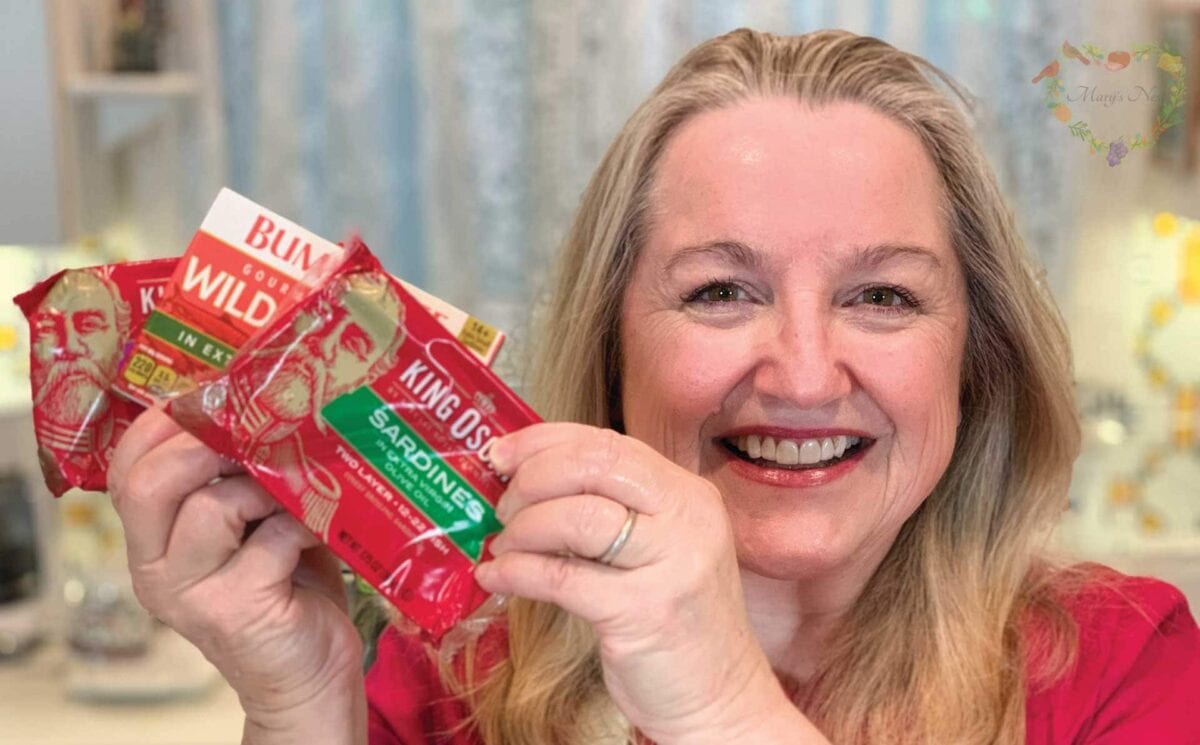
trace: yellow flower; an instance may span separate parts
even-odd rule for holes
[[[1158,60],[1157,67],[1172,75],[1180,74],[1182,71],[1182,61],[1179,56],[1163,53]]]
[[[1176,409],[1183,411],[1190,411],[1196,407],[1197,401],[1197,397],[1191,388],[1184,386],[1179,391],[1176,398]]]
[[[1175,215],[1169,212],[1160,212],[1154,216],[1152,224],[1153,232],[1160,237],[1165,237],[1169,236],[1175,232],[1178,226],[1178,220]]]
[[[1192,251],[1200,251],[1200,226],[1196,225],[1192,225],[1185,234],[1184,243],[1186,249]]]
[[[1179,273],[1180,277],[1178,294],[1182,301],[1189,304],[1200,303],[1200,227],[1192,226],[1185,237],[1183,250],[1180,257]]]
[[[1167,300],[1159,299],[1153,303],[1150,311],[1152,320],[1155,325],[1160,327],[1165,325],[1171,318],[1173,314],[1173,308],[1171,303]]]
[[[1162,531],[1163,526],[1161,518],[1153,512],[1147,510],[1140,515],[1141,526],[1145,534],[1152,535],[1156,534]]]
[[[1136,497],[1136,490],[1133,484],[1125,480],[1117,480],[1111,484],[1108,495],[1110,503],[1115,506],[1122,506],[1127,505],[1134,501]]]

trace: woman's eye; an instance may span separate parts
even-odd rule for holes
[[[870,304],[888,306],[897,305],[896,301],[901,299],[899,295],[891,288],[881,287],[879,288],[872,288],[865,291],[865,297]]]
[[[863,290],[860,296],[866,304],[882,308],[916,308],[918,304],[911,294],[899,287],[885,286],[874,286]]]
[[[746,299],[746,292],[737,284],[730,282],[713,282],[697,289],[684,299],[688,302],[698,302],[714,304],[735,302]]]

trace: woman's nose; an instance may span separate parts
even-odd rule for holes
[[[851,378],[843,352],[841,338],[830,314],[806,308],[796,309],[779,317],[776,327],[764,340],[760,348],[760,363],[755,380],[758,391],[762,394],[785,402],[794,407],[806,409],[816,409],[847,396],[851,387]]]

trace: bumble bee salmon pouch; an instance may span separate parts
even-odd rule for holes
[[[344,249],[227,188],[221,190],[177,266],[156,309],[139,327],[132,348],[121,367],[114,387],[125,396],[144,405],[192,390],[200,381],[221,373],[243,343],[337,266],[344,256]],[[503,333],[446,302],[411,285],[401,282],[435,317],[487,364],[492,364],[506,337]]]
[[[144,405],[193,389],[199,380],[223,370],[237,349],[250,336],[286,308],[295,286],[320,279],[323,269],[331,270],[344,254],[342,249],[228,189],[221,190],[181,259],[160,302],[142,326],[116,381],[117,390]]]

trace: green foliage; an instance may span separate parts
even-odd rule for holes
[[[377,641],[388,623],[388,617],[379,595],[366,583],[355,576],[352,581],[346,582],[350,617],[362,640],[364,649],[363,670],[368,670],[374,661]]]

